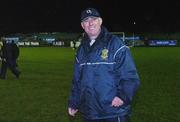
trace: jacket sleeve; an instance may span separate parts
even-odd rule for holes
[[[80,97],[80,90],[79,86],[80,88],[79,81],[80,71],[79,66],[79,62],[77,58],[77,56],[74,64],[74,71],[72,83],[71,94],[69,98],[68,105],[68,107],[75,109],[79,109],[78,108]]]
[[[15,44],[12,45],[12,51],[13,49],[12,54],[13,59],[17,59],[19,56],[20,50],[19,52],[19,47]]]
[[[130,104],[135,93],[140,83],[139,77],[134,63],[133,59],[131,55],[130,49],[126,46],[122,46],[118,51],[115,56],[115,61],[116,63],[115,70],[117,82],[116,81],[117,91],[117,96],[121,98],[124,102],[126,104]]]

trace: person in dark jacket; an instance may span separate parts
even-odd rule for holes
[[[5,79],[7,70],[9,68],[11,71],[16,77],[17,78],[19,78],[20,72],[17,68],[17,63],[16,61],[19,55],[19,49],[15,43],[14,42],[14,41],[7,43],[5,42],[7,41],[3,41],[3,45],[1,50],[2,56],[1,54],[2,62],[0,74],[0,78],[3,79]]]
[[[11,47],[12,45],[12,58],[13,62],[16,67],[18,66],[17,61],[18,58],[20,53],[18,45],[12,40]]]
[[[140,80],[132,57],[129,49],[120,38],[116,36],[111,34],[102,24],[102,19],[99,13],[96,9],[92,8],[88,8],[81,13],[81,25],[85,33],[84,37],[81,44],[78,49],[76,55],[74,67],[74,74],[72,82],[72,87],[71,94],[68,101],[68,111],[69,115],[74,116],[79,110],[81,114],[82,112],[83,122],[127,122],[129,117],[131,113],[131,103],[136,92],[140,84]]]

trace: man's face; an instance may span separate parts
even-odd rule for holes
[[[88,35],[90,38],[93,37],[97,37],[99,34],[101,30],[102,19],[99,17],[88,17],[87,19],[82,22],[81,21],[81,25],[84,30]]]

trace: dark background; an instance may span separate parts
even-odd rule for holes
[[[128,0],[124,1],[120,0],[56,0],[58,1],[52,0],[41,1],[39,0],[1,0],[0,5],[0,34],[14,33],[45,32],[56,32],[54,31],[63,32],[81,32],[80,21],[80,15],[81,11],[88,7],[95,7],[100,13],[103,19],[104,24],[110,31],[139,32],[166,32],[171,33],[180,31],[180,6],[179,2],[171,1],[137,1]]]

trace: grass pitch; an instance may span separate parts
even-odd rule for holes
[[[73,71],[73,63],[74,59],[75,51],[70,48],[42,47],[38,48],[20,48],[21,54],[18,62],[19,64],[19,68],[22,72],[20,79],[16,79],[12,74],[12,73],[8,71],[6,80],[0,80],[0,122],[80,122],[80,118],[79,114],[74,118],[70,118],[67,113],[67,102],[70,91],[72,75]],[[132,113],[131,122],[180,122],[180,78],[180,48],[176,47],[160,47],[158,48],[131,48],[132,54],[134,58],[141,80],[141,84],[132,104]]]

